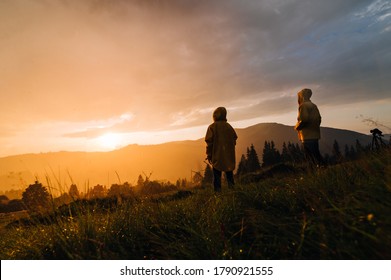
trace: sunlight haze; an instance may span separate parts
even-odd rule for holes
[[[63,151],[107,151],[133,144],[154,144],[173,141],[203,138],[207,127],[212,121],[212,111],[221,105],[228,109],[228,119],[237,129],[263,122],[273,122],[295,125],[297,112],[297,92],[304,87],[310,87],[314,93],[312,99],[318,106],[322,115],[322,126],[354,130],[368,134],[375,124],[385,133],[391,133],[391,76],[391,3],[385,0],[365,1],[305,1],[255,0],[237,1],[225,0],[207,1],[169,0],[151,1],[119,1],[89,0],[85,1],[3,0],[0,4],[0,132],[0,157],[18,154]]]

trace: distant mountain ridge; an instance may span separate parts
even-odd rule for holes
[[[178,178],[185,178],[190,179],[194,172],[202,171],[205,167],[205,144],[203,138],[200,139],[165,143],[156,145],[130,145],[120,149],[108,152],[57,152],[19,155],[0,158],[0,191],[23,188],[34,182],[35,178],[59,191],[67,191],[71,183],[77,184],[81,192],[97,184],[109,186],[114,183],[124,182],[126,181],[135,185],[139,174],[150,176],[152,180],[168,180],[174,183]],[[246,153],[246,148],[253,144],[261,160],[264,142],[273,140],[280,152],[283,142],[298,143],[297,134],[293,127],[276,123],[261,123],[246,128],[235,129],[238,135],[238,139],[236,152],[238,162],[241,155]],[[357,139],[363,145],[370,143],[372,136],[352,131],[332,128],[322,127],[321,132],[322,138],[320,142],[321,153],[330,153],[334,140],[338,142],[343,153],[345,145],[355,145]]]

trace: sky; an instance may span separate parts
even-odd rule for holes
[[[312,101],[317,104],[322,116],[322,126],[353,130],[369,134],[370,129],[377,127],[385,133],[391,133],[391,2],[386,0],[363,1],[357,0],[196,0],[89,0],[81,1],[59,0],[0,0],[0,156],[30,153],[65,151],[105,151],[133,144],[154,144],[169,141],[203,138],[212,118],[212,111],[221,105],[228,109],[228,121],[237,129],[263,122],[275,122],[294,126],[297,115],[297,92],[303,88],[311,88],[313,92]]]

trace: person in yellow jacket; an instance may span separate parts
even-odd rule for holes
[[[319,148],[319,140],[321,136],[320,133],[321,116],[317,106],[311,102],[312,90],[305,88],[298,92],[298,105],[299,103],[297,122],[294,128],[297,130],[299,139],[302,142],[306,159],[311,163],[317,165],[323,165],[324,161],[320,153]]]
[[[227,110],[223,107],[218,107],[213,113],[213,118],[214,122],[208,127],[205,138],[207,159],[213,168],[214,180],[213,178],[214,189],[217,193],[221,191],[221,180],[222,172],[225,172],[228,185],[230,187],[234,187],[234,180],[233,171],[235,168],[236,163],[235,158],[235,151],[236,141],[238,137],[234,129],[227,121]]]

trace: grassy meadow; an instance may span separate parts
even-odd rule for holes
[[[272,169],[237,183],[235,189],[227,189],[224,185],[222,194],[215,194],[211,186],[178,191],[150,197],[136,197],[121,201],[105,199],[86,201],[76,201],[60,208],[45,216],[33,216],[0,225],[0,259],[7,259],[236,259],[391,259],[391,153],[388,149],[381,153],[373,153],[355,161],[338,164],[315,170],[293,167]]]

